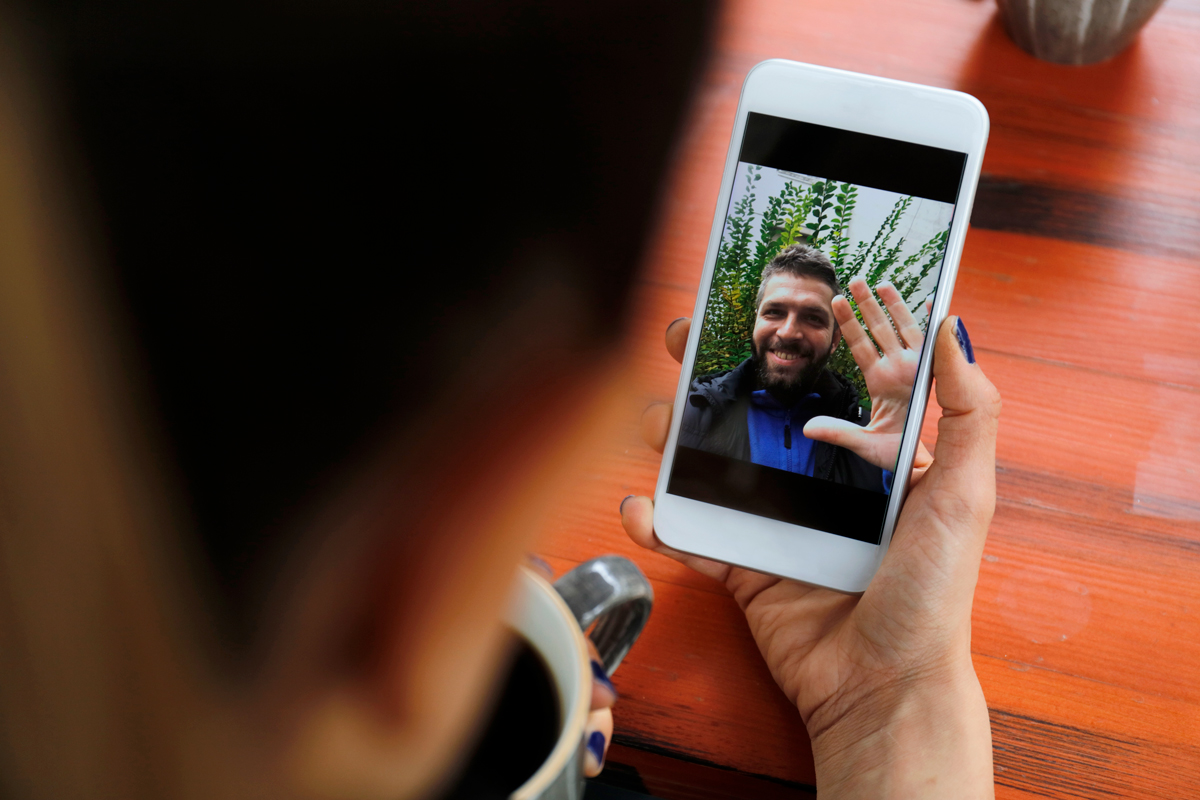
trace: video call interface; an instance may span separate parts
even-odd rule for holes
[[[866,447],[860,435],[846,448],[804,434],[805,425],[868,425],[875,404],[911,402],[918,351],[908,347],[909,372],[873,368],[871,356],[852,352],[833,312],[833,299],[840,293],[854,310],[859,327],[874,343],[879,337],[852,294],[848,285],[861,277],[881,309],[888,307],[875,290],[885,284],[895,288],[885,322],[896,334],[897,314],[911,316],[923,333],[941,270],[966,157],[963,153],[750,112],[716,260],[668,486],[669,493],[878,545],[899,455],[897,448]]]

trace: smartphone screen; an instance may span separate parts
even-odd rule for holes
[[[803,429],[810,420],[826,417],[865,427],[872,416],[872,391],[882,385],[881,371],[860,368],[833,314],[833,297],[844,295],[862,324],[864,318],[847,286],[859,277],[872,289],[888,281],[923,332],[928,323],[926,305],[938,286],[966,157],[964,153],[749,112],[704,314],[667,489],[668,493],[879,545],[899,453],[899,436],[893,450],[858,451],[805,437]]]

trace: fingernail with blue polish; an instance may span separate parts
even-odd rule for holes
[[[630,499],[636,496],[631,494],[623,498],[620,504],[619,508],[619,512],[623,514],[623,508],[626,502]]]
[[[961,318],[958,318],[955,330],[958,343],[965,357],[970,364],[975,364],[976,362],[970,338]]]
[[[601,663],[593,659],[591,662],[591,667],[594,679],[601,684],[607,689],[612,692],[615,697],[618,694],[606,671]]]
[[[533,567],[549,575],[553,575],[553,569],[548,563],[535,554],[527,553],[526,556],[527,559]]]
[[[603,764],[606,739],[604,735],[599,731],[594,731],[589,737],[587,743],[587,749],[593,756],[598,764]]]
[[[668,331],[675,324],[688,318],[686,317],[679,317],[674,320],[668,324]]]

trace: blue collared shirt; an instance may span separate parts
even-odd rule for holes
[[[767,390],[758,390],[751,393],[751,402],[748,412],[748,422],[751,456],[753,463],[801,474],[812,476],[815,464],[815,454],[812,441],[803,435],[802,430],[807,421],[816,415],[816,410],[820,395],[812,392],[791,408],[783,407]]]
[[[813,441],[802,434],[804,425],[815,416],[820,398],[819,393],[811,393],[791,408],[783,407],[767,390],[758,390],[751,393],[751,402],[747,415],[752,463],[759,464],[812,477],[815,466],[815,450]],[[890,494],[893,473],[884,469],[882,484],[883,493]]]

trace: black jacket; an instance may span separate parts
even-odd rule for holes
[[[748,414],[753,383],[748,360],[734,369],[698,378],[691,385],[682,417],[678,444],[745,461],[751,461]],[[877,492],[883,492],[883,471],[847,449],[814,440],[814,477]],[[870,414],[861,408],[856,388],[829,370],[823,370],[813,390],[822,397],[817,415],[834,417],[866,426]]]

